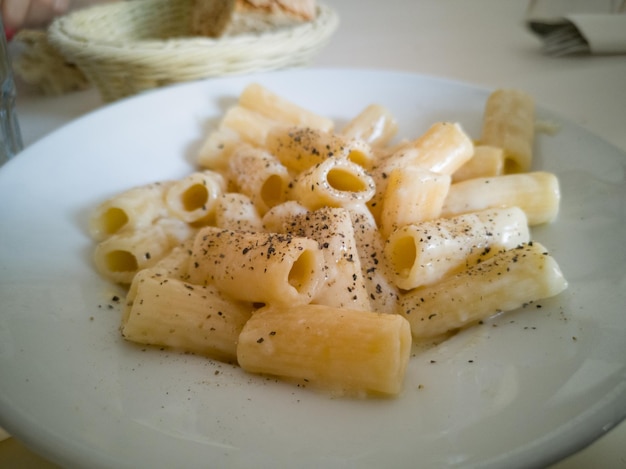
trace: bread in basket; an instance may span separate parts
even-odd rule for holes
[[[69,63],[75,64],[98,89],[105,101],[111,101],[149,89],[175,83],[210,77],[258,72],[306,65],[321,48],[326,45],[338,25],[338,15],[330,7],[318,3],[315,7],[315,17],[309,21],[294,20],[278,15],[251,13],[245,9],[235,9],[227,27],[218,38],[199,36],[190,29],[194,0],[130,0],[121,2],[104,4],[76,11],[55,20],[48,30],[47,39]]]

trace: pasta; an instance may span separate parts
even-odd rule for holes
[[[265,307],[256,312],[244,326],[237,348],[237,359],[243,369],[251,372],[269,374],[296,379],[322,387],[340,395],[368,393],[381,394],[396,394],[400,391],[411,348],[411,332],[407,321],[401,316],[334,308],[318,305],[307,305],[300,308],[278,307]]]
[[[409,290],[420,286],[434,283],[453,272],[479,264],[501,250],[511,249],[530,241],[530,237],[526,217],[523,211],[517,207],[487,210],[467,214],[447,219],[439,219],[418,224],[407,225],[397,230],[387,239],[384,252],[393,269],[395,283],[400,289]]]
[[[363,205],[356,205],[349,208],[351,218],[361,265],[362,272],[372,309],[374,311],[392,314],[396,312],[399,295],[398,288],[393,284],[388,264],[384,261],[383,252],[384,240],[370,211]]]
[[[180,180],[173,182],[165,193],[165,203],[169,211],[177,218],[185,222],[190,223],[208,224],[215,212],[215,208],[217,200],[226,189],[226,180],[221,174],[213,171],[206,171],[202,172],[196,172]]]
[[[148,228],[157,220],[166,215],[167,209],[164,203],[164,195],[170,183],[155,183],[131,189],[120,194],[100,204],[90,217],[88,229],[92,238],[98,242],[125,230],[139,230]]]
[[[109,280],[129,286],[121,321],[121,334],[128,342],[168,347],[237,364],[247,372],[270,375],[344,396],[396,396],[402,391],[413,341],[447,337],[482,320],[561,293],[568,285],[557,263],[544,246],[532,239],[531,227],[557,220],[560,204],[559,180],[551,173],[532,169],[534,110],[531,98],[517,90],[495,90],[485,104],[480,138],[472,139],[457,122],[437,121],[419,136],[394,142],[399,127],[391,111],[378,103],[367,106],[338,132],[333,121],[293,103],[258,84],[250,84],[202,141],[197,156],[198,168],[187,176],[131,189],[97,205],[87,227],[95,242],[94,265]]]
[[[223,292],[235,299],[252,302],[277,304],[296,305],[309,303],[315,296],[321,286],[324,276],[323,258],[317,243],[311,239],[287,235],[226,230],[211,227],[201,229],[196,237],[192,250],[189,271],[189,282],[199,285],[214,284]]]
[[[244,144],[240,144],[232,152],[229,162],[229,172],[230,178],[236,185],[241,193],[249,197],[261,215],[268,211],[272,207],[281,203],[285,200],[290,177],[287,168],[283,166],[277,158],[267,151]]]
[[[238,337],[244,325],[251,315],[253,309],[252,305],[227,298],[213,285],[205,286],[192,285],[181,280],[164,276],[150,269],[144,269],[135,276],[129,290],[123,315],[121,330],[123,337],[134,342],[150,345],[166,346],[229,361],[235,361]]]
[[[216,202],[215,215],[215,226],[227,229],[243,231],[262,231],[263,222],[261,216],[252,200],[244,194],[232,192],[229,192],[222,195]]]
[[[295,236],[306,237],[317,241],[322,251],[325,262],[325,284],[314,298],[311,303],[343,308],[368,311],[371,307],[364,280],[351,218],[347,210],[339,208],[325,208],[313,212],[295,215],[285,222],[285,230]]]
[[[346,139],[339,135],[305,127],[278,127],[269,132],[266,141],[267,150],[278,158],[285,166],[294,171],[301,172],[323,162],[328,158],[347,159],[367,169],[371,166],[374,156],[370,146],[365,141],[357,139]]]
[[[490,177],[504,175],[504,167],[505,163],[504,152],[502,148],[488,145],[476,145],[474,148],[474,153],[471,159],[469,160],[456,171],[452,175],[452,183],[480,177]]]
[[[396,168],[388,175],[388,183],[382,203],[383,210],[380,215],[380,228],[382,235],[386,238],[396,229],[409,224],[439,218],[451,184],[451,176],[438,173],[418,167],[408,167],[406,168]]]
[[[414,289],[402,297],[400,313],[410,321],[413,336],[417,338],[435,337],[502,312],[518,308],[525,304],[557,295],[566,288],[567,283],[554,258],[548,255],[544,247],[535,242],[522,245],[516,248],[502,251],[484,261],[430,286]]]
[[[304,171],[292,180],[290,187],[290,197],[295,199],[310,210],[314,210],[325,206],[336,207],[347,207],[351,205],[367,203],[373,196],[375,191],[375,185],[371,176],[359,165],[348,160],[331,157],[324,161]]]
[[[554,221],[558,214],[561,196],[558,178],[552,173],[539,171],[535,172],[511,174],[487,178],[476,178],[452,184],[442,208],[441,216],[446,217],[482,210],[487,208],[519,206],[524,211],[531,226]]]
[[[386,193],[389,174],[395,169],[416,167],[445,175],[451,175],[468,161],[473,156],[474,146],[471,140],[458,123],[437,122],[418,138],[412,141],[402,144],[392,153],[373,166],[372,173],[376,186],[376,193],[369,206],[376,219],[380,221],[380,214],[384,209],[382,201]]]
[[[377,147],[383,147],[389,143],[396,134],[398,129],[397,122],[395,118],[389,110],[378,104],[371,104],[364,109],[360,114],[356,116],[342,129],[341,134],[349,139],[366,142],[369,145]]]
[[[116,283],[129,284],[137,272],[143,269],[151,267],[161,259],[167,256],[175,246],[188,237],[191,230],[185,223],[170,219],[165,219],[145,229],[122,231],[109,237],[97,245],[94,252],[94,262],[97,269],[108,278]]]
[[[272,92],[268,89],[256,83],[252,83],[243,90],[239,98],[240,105],[248,109],[250,109],[276,121],[292,125],[317,129],[324,131],[331,131],[334,127],[334,122],[330,119],[316,114]]]
[[[509,173],[524,172],[529,171],[532,163],[535,121],[534,116],[534,103],[531,97],[522,91],[514,89],[500,89],[493,92],[487,100],[484,112],[482,133],[480,139],[481,144],[503,148],[505,159],[505,171]]]

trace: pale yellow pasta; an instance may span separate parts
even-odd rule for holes
[[[399,127],[390,109],[372,103],[336,131],[332,120],[308,110],[258,84],[248,85],[198,147],[197,162],[201,168],[186,177],[129,190],[99,205],[90,221],[89,232],[98,243],[94,253],[95,268],[112,281],[130,285],[121,325],[122,337],[133,342],[172,348],[237,363],[246,371],[270,375],[325,389],[336,395],[397,395],[402,388],[413,339],[438,338],[491,316],[559,293],[568,286],[555,260],[537,243],[530,241],[530,226],[553,221],[559,213],[560,185],[554,173],[530,172],[534,134],[534,104],[526,94],[515,90],[499,90],[491,94],[485,105],[482,133],[474,142],[458,122],[436,121],[420,135],[393,142]]]
[[[99,205],[89,219],[88,229],[92,238],[97,241],[101,241],[123,230],[132,230],[149,228],[155,220],[167,215],[167,209],[164,202],[164,195],[171,183],[163,182],[144,185],[123,192],[107,200]]]
[[[229,192],[222,195],[217,201],[215,209],[215,226],[226,229],[245,231],[263,231],[263,225],[261,216],[252,200],[244,194],[233,192]]]
[[[149,268],[154,274],[158,273],[163,276],[182,280],[188,280],[189,263],[195,236],[192,234],[187,240],[173,247],[171,251]]]
[[[285,232],[285,224],[290,222],[295,216],[308,213],[310,211],[296,200],[289,200],[273,207],[263,215],[262,220],[263,231],[270,232],[281,233]]]
[[[285,201],[288,187],[291,177],[286,167],[282,165],[280,161],[270,153],[264,149],[245,144],[240,144],[235,147],[230,156],[228,170],[230,179],[235,183],[240,192],[248,196],[261,216],[274,206]]]
[[[319,305],[305,305],[297,308],[283,307],[265,307],[256,312],[245,325],[239,337],[237,349],[237,359],[243,369],[250,372],[267,374],[295,380],[325,389],[339,395],[362,395],[373,394],[394,395],[401,392],[411,349],[411,334],[408,322],[402,316],[335,308]]]
[[[319,115],[292,102],[257,83],[252,83],[245,88],[241,93],[239,99],[239,104],[243,107],[264,115],[268,118],[285,124],[294,125],[318,129],[325,131],[331,131],[334,126],[334,122],[330,119]]]
[[[222,170],[226,168],[228,163],[228,159],[231,151],[234,146],[242,141],[241,137],[238,132],[225,125],[220,125],[218,128],[211,131],[202,143],[197,156],[197,162],[201,167],[212,170]]]
[[[523,211],[517,207],[500,209],[491,209],[466,214],[447,219],[439,219],[412,225],[407,225],[392,233],[386,242],[384,252],[387,260],[392,268],[392,273],[395,283],[400,289],[408,290],[421,286],[436,283],[446,276],[474,265],[494,255],[499,251],[513,248],[530,240],[530,236],[526,217]]]
[[[376,147],[381,147],[385,146],[393,139],[397,132],[398,128],[396,119],[388,109],[378,104],[371,104],[364,109],[356,116],[347,123],[340,133],[345,137],[352,139],[357,139],[366,142],[370,145]]]
[[[327,158],[347,159],[367,169],[371,166],[374,156],[371,148],[365,141],[357,139],[350,139],[328,132],[306,127],[276,127],[268,133],[266,143],[267,150],[274,155],[287,167],[296,172],[305,171],[316,165],[323,163]]]
[[[363,205],[353,205],[348,208],[352,221],[355,239],[361,263],[361,267],[371,305],[373,311],[384,313],[396,313],[399,292],[391,279],[391,273],[383,255],[384,241],[382,236],[370,211]]]
[[[442,216],[449,217],[463,213],[477,211],[489,208],[518,206],[524,211],[531,226],[553,221],[558,215],[561,195],[558,178],[552,173],[537,171],[536,172],[512,174],[486,178],[476,178],[452,184],[442,210]]]
[[[324,256],[325,272],[325,281],[323,286],[312,300],[312,303],[335,307],[366,311],[371,309],[355,238],[350,213],[343,208],[330,208],[326,207],[316,211],[293,216],[284,226],[286,231],[293,235],[309,238],[318,242]]]
[[[226,190],[226,180],[220,173],[208,170],[207,171],[195,172],[183,178],[172,183],[168,188],[165,194],[165,203],[171,215],[187,223],[208,224],[214,216],[216,203],[219,198]]]
[[[150,269],[146,269],[137,273],[130,287],[122,317],[121,330],[123,338],[137,343],[169,347],[222,360],[235,362],[236,358],[237,341],[242,328],[251,315],[253,308],[251,304],[232,300],[224,295],[212,285],[206,286],[193,285],[177,279],[164,276]]]
[[[118,233],[97,244],[94,253],[94,262],[97,270],[112,281],[123,284],[130,284],[134,276],[138,271],[152,266],[169,253],[172,249],[190,236],[192,232],[191,228],[183,222],[171,219],[164,219],[143,229],[135,230],[129,230]]]
[[[539,243],[534,242],[509,250],[501,252],[487,260],[432,285],[413,290],[402,297],[400,312],[410,323],[413,336],[418,339],[437,336],[472,324],[501,312],[511,311],[529,303],[557,295],[568,286],[557,263]]]
[[[472,157],[474,149],[474,145],[472,141],[462,128],[460,124],[452,122],[437,122],[418,138],[404,145],[387,159],[383,163],[383,167],[387,172],[396,167],[418,166],[442,174],[452,174]]]
[[[451,183],[451,177],[446,174],[436,173],[420,167],[409,167],[405,168],[397,168],[391,171],[388,178],[388,182],[382,202],[382,209],[380,215],[380,229],[384,238],[388,237],[395,229],[407,225],[433,219],[439,217]]]
[[[258,146],[264,146],[268,133],[277,126],[284,125],[260,113],[238,105],[235,105],[227,110],[222,119],[221,125],[237,132],[242,141]]]
[[[437,173],[451,175],[472,157],[474,149],[474,144],[458,123],[444,122],[436,122],[428,130],[417,139],[402,145],[393,153],[382,160],[373,167],[372,174],[376,184],[376,193],[369,205],[377,221],[380,221],[380,216],[382,209],[382,199],[386,192],[389,174],[395,169],[413,167],[423,168]]]
[[[474,148],[474,154],[471,159],[452,174],[452,182],[459,182],[463,180],[471,179],[479,177],[490,177],[502,175],[504,172],[504,152],[502,148],[485,145],[476,145]]]
[[[347,207],[351,205],[367,203],[373,196],[375,191],[375,184],[370,175],[359,165],[348,160],[331,157],[319,164],[299,174],[292,180],[288,197],[297,200],[308,209],[313,210],[326,206],[335,207]]]
[[[534,101],[528,94],[516,89],[498,89],[490,94],[486,103],[483,115],[482,133],[479,140],[482,145],[488,145],[503,148],[505,155],[505,171],[508,173],[525,172],[530,170],[533,156],[534,135],[535,129]]]
[[[235,299],[252,302],[270,304],[298,305],[308,303],[314,298],[323,284],[325,272],[323,256],[317,242],[307,238],[297,237],[286,234],[245,232],[206,227],[200,230],[195,239],[189,266],[189,282],[196,284],[213,284],[224,293]]]

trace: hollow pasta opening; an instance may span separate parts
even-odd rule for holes
[[[351,150],[348,155],[348,159],[352,162],[359,165],[359,166],[366,167],[369,161],[369,157],[362,151],[358,150]]]
[[[288,283],[300,293],[304,290],[308,289],[310,285],[311,273],[315,268],[315,257],[311,251],[305,250],[294,262],[288,276]]]
[[[510,174],[521,173],[525,171],[523,169],[516,160],[511,158],[506,158],[504,164],[504,173],[506,174]]]
[[[113,272],[130,272],[138,270],[138,264],[136,259],[134,255],[128,251],[120,250],[115,250],[107,253],[106,258],[106,264],[108,269]]]
[[[397,273],[402,277],[407,277],[416,260],[417,254],[417,250],[414,239],[410,236],[402,237],[395,240],[391,253],[390,260]]]
[[[342,168],[332,168],[327,175],[327,180],[329,184],[333,189],[344,192],[362,192],[368,188],[362,178],[350,171]]]
[[[113,235],[119,231],[128,223],[129,219],[127,213],[123,209],[116,207],[109,208],[102,216],[101,219],[102,228],[105,233],[109,235]]]
[[[194,184],[185,190],[181,197],[181,201],[183,206],[186,211],[194,211],[202,208],[206,206],[209,196],[208,190],[204,185],[200,184]]]
[[[273,207],[281,202],[284,188],[283,185],[283,180],[280,176],[276,175],[271,175],[265,182],[262,187],[260,193],[262,199],[265,204],[269,208]]]

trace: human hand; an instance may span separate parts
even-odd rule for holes
[[[66,12],[70,6],[70,0],[0,0],[1,12],[6,35],[10,38],[17,31],[25,27],[42,27],[46,25],[55,17]]]

